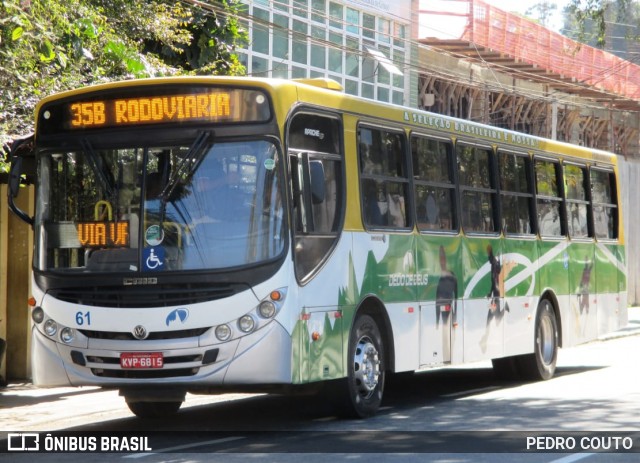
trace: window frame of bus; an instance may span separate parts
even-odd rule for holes
[[[504,221],[506,214],[504,197],[519,198],[524,198],[528,199],[528,223],[530,230],[529,232],[512,232],[507,229],[505,225],[500,224],[500,228],[505,236],[531,237],[535,237],[537,233],[537,226],[534,187],[533,163],[531,157],[528,153],[519,152],[498,146],[496,154],[498,173],[500,216],[501,221]],[[503,174],[503,160],[506,156],[524,159],[525,173],[527,192],[510,190],[504,187],[503,180],[505,177]]]
[[[164,128],[172,126],[184,128],[189,127],[195,127],[209,124],[230,125],[266,124],[272,121],[274,117],[272,101],[269,92],[259,87],[236,85],[167,83],[161,84],[118,87],[104,90],[94,90],[45,103],[39,110],[37,117],[37,131],[39,136],[49,137],[58,135],[83,134],[87,132],[95,132],[138,128],[143,129]],[[138,99],[147,99],[200,94],[211,92],[252,92],[265,98],[265,104],[268,111],[267,117],[253,119],[211,120],[204,118],[189,120],[164,120],[157,122],[153,122],[110,124],[92,127],[70,127],[72,117],[71,106],[75,104],[85,104],[110,101]]]
[[[455,151],[457,171],[457,183],[459,191],[460,216],[460,225],[465,234],[476,235],[487,235],[496,236],[500,234],[500,216],[498,190],[496,178],[496,159],[495,150],[490,146],[480,143],[475,143],[466,139],[456,140],[455,147]],[[459,147],[472,147],[474,151],[481,150],[488,153],[488,166],[489,182],[490,188],[482,186],[478,186],[463,184],[460,172],[460,155]],[[491,199],[490,203],[491,207],[491,212],[490,217],[493,222],[492,230],[488,231],[470,229],[466,228],[463,214],[464,212],[464,193],[467,191],[483,195],[488,193]],[[486,217],[481,215],[482,220]]]
[[[454,145],[451,139],[442,137],[438,137],[416,132],[411,132],[410,137],[411,161],[411,168],[413,183],[413,196],[415,205],[416,221],[416,226],[421,233],[457,233],[460,228],[458,217],[457,193],[455,167],[454,151]],[[416,167],[416,158],[420,155],[414,149],[414,145],[413,141],[418,139],[429,140],[446,146],[446,160],[445,164],[448,170],[449,184],[441,180],[433,181],[421,176],[419,171]],[[430,188],[436,191],[440,191],[448,193],[448,201],[450,209],[451,226],[447,228],[434,228],[426,225],[420,221],[420,216],[418,213],[418,187]],[[442,214],[438,213],[438,222],[442,218]],[[425,211],[425,218],[428,212],[429,211]]]
[[[565,204],[564,181],[562,163],[560,159],[541,155],[534,155],[533,160],[533,169],[535,188],[536,224],[539,236],[545,239],[560,240],[564,239],[568,236],[567,231],[566,208]],[[541,226],[539,206],[540,201],[553,201],[558,203],[558,218],[560,226],[560,234],[544,234]],[[538,180],[538,170],[537,168],[538,162],[553,164],[558,196],[553,196],[540,194],[538,190],[539,183]]]
[[[366,230],[388,230],[410,232],[413,228],[413,208],[411,197],[411,184],[409,159],[407,145],[407,135],[403,128],[377,125],[369,121],[358,121],[356,132],[357,152],[361,215],[363,225]],[[402,176],[392,176],[389,171],[378,174],[364,172],[365,166],[363,160],[361,130],[397,135],[401,145],[399,152],[401,159]],[[395,226],[387,220],[387,224],[375,224],[368,221],[367,207],[365,182],[374,182],[384,184],[387,202],[389,202],[389,196],[393,194],[388,192],[387,184],[401,185],[402,195],[404,202],[404,226]],[[391,215],[388,208],[385,215]],[[381,159],[383,154],[379,152]]]
[[[618,185],[616,172],[612,169],[599,166],[590,166],[590,184],[591,204],[594,209],[597,205],[598,206],[613,210],[614,215],[613,220],[613,225],[611,230],[613,237],[602,237],[598,236],[595,225],[595,212],[593,212],[594,228],[594,236],[597,241],[614,242],[618,241],[620,233],[619,234],[620,220],[619,222],[620,207],[618,203]],[[608,198],[615,202],[609,203],[601,203],[595,201],[595,196],[593,193],[594,181],[594,177],[591,173],[595,171],[606,175],[609,182],[610,198]]]
[[[565,161],[562,163],[563,177],[563,186],[565,190],[565,202],[567,222],[567,234],[573,241],[593,241],[594,238],[593,223],[590,176],[587,164],[571,161]],[[570,219],[570,207],[571,205],[586,206],[586,215],[587,235],[574,234],[572,222]],[[582,173],[582,187],[585,197],[582,199],[572,198],[569,194],[570,192],[567,183],[568,168],[578,168]]]
[[[288,118],[285,131],[288,168],[290,177],[291,215],[292,219],[291,230],[294,242],[294,267],[297,280],[302,284],[310,280],[318,271],[336,246],[344,225],[346,198],[346,186],[344,146],[344,123],[340,115],[329,111],[319,111],[302,107],[295,110]],[[337,167],[340,178],[335,179],[337,188],[336,208],[332,230],[317,232],[313,218],[313,209],[314,201],[312,189],[306,187],[314,178],[310,163],[317,160],[329,162],[340,163]],[[291,144],[292,124],[298,116],[323,118],[331,121],[332,127],[336,133],[337,152],[333,153],[302,148]],[[319,251],[309,252],[307,242],[312,244],[326,239],[331,239],[330,245],[323,248]],[[308,168],[302,173],[304,183],[302,191],[294,182],[299,179],[300,173],[294,171],[294,167]],[[302,227],[302,214],[305,214],[307,226],[311,225],[311,229],[297,228]],[[309,262],[300,259],[301,255],[304,259],[311,258]],[[297,203],[303,203],[303,207],[296,206]]]

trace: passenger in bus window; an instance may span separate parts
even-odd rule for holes
[[[387,202],[389,211],[390,225],[398,227],[405,227],[406,225],[405,205],[404,196],[397,193],[388,194]]]
[[[569,224],[571,236],[575,237],[579,237],[586,236],[586,208],[584,211],[584,217],[582,217],[581,210],[580,206],[576,204],[569,204],[568,206]]]
[[[605,207],[601,206],[594,206],[593,208],[595,233],[596,237],[601,238],[608,238],[612,236],[609,228],[610,220],[608,215],[608,211]]]
[[[373,158],[371,152],[371,146],[365,143],[360,143],[360,153],[362,168],[362,172],[365,174],[382,174],[382,167],[379,161],[377,163]]]
[[[539,203],[539,211],[538,213],[540,230],[540,234],[544,236],[556,236],[561,234],[559,215],[556,207],[550,203]]]
[[[369,180],[365,180],[364,185],[363,197],[365,210],[365,220],[368,225],[377,226],[384,226],[388,225],[387,216],[388,209],[389,209],[384,188],[384,184],[381,182]]]
[[[434,191],[429,191],[426,198],[418,208],[418,221],[421,229],[427,229],[436,230],[442,228],[440,221],[440,215],[438,203],[436,199]]]
[[[427,222],[431,228],[438,228],[439,216],[439,208],[433,192],[428,194],[426,201],[426,216]]]

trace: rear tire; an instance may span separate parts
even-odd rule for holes
[[[382,401],[385,380],[386,356],[379,328],[373,317],[366,315],[360,315],[356,319],[350,333],[347,362],[347,377],[342,382],[341,393],[344,400],[341,412],[345,417],[364,418],[375,415]]]
[[[536,321],[534,345],[534,353],[523,355],[518,358],[518,368],[524,379],[533,380],[547,380],[553,377],[556,369],[559,340],[557,322],[554,309],[552,305],[547,299],[542,299],[539,304],[537,312]]]
[[[182,402],[178,401],[173,401],[171,402],[127,402],[129,409],[138,417],[148,419],[156,419],[169,417],[176,414],[181,406]]]

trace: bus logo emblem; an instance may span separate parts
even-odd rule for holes
[[[166,319],[166,325],[168,326],[173,322],[179,319],[181,321],[180,322],[184,323],[188,317],[189,313],[188,309],[184,308],[178,308],[169,313]]]
[[[137,325],[133,330],[133,336],[137,339],[142,340],[147,338],[148,334],[148,333],[145,327],[141,325]]]

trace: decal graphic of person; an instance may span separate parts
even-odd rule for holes
[[[439,247],[439,258],[441,270],[438,285],[436,289],[436,327],[440,327],[440,321],[442,318],[442,323],[443,361],[451,361],[451,340],[452,332],[451,328],[456,325],[457,307],[457,294],[458,284],[456,276],[447,267],[446,253],[443,246]]]
[[[491,320],[495,318],[497,323],[501,321],[505,312],[510,312],[508,304],[505,302],[504,307],[500,308],[500,299],[504,297],[505,293],[505,281],[510,273],[518,263],[512,261],[501,263],[500,258],[494,255],[492,246],[488,244],[487,249],[488,260],[491,267],[490,271],[491,279],[491,288],[487,296],[490,301],[487,317],[485,333],[480,342],[482,351],[485,352],[486,350],[490,327]]]
[[[591,272],[593,264],[589,259],[588,261],[588,256],[585,256],[585,265],[583,270],[579,287],[578,299],[580,312],[581,314],[586,311],[587,314],[589,311],[589,288]]]
[[[490,312],[494,312],[499,311],[500,298],[499,285],[499,278],[501,269],[501,265],[499,259],[494,256],[492,246],[488,244],[487,249],[488,260],[491,266],[491,287],[489,292],[487,296],[490,300]]]
[[[444,247],[440,245],[439,252],[439,256],[441,271],[440,277],[436,291],[436,326],[439,326],[441,316],[444,322],[445,317],[452,313],[455,324],[457,296],[457,278],[447,267],[447,262]]]

